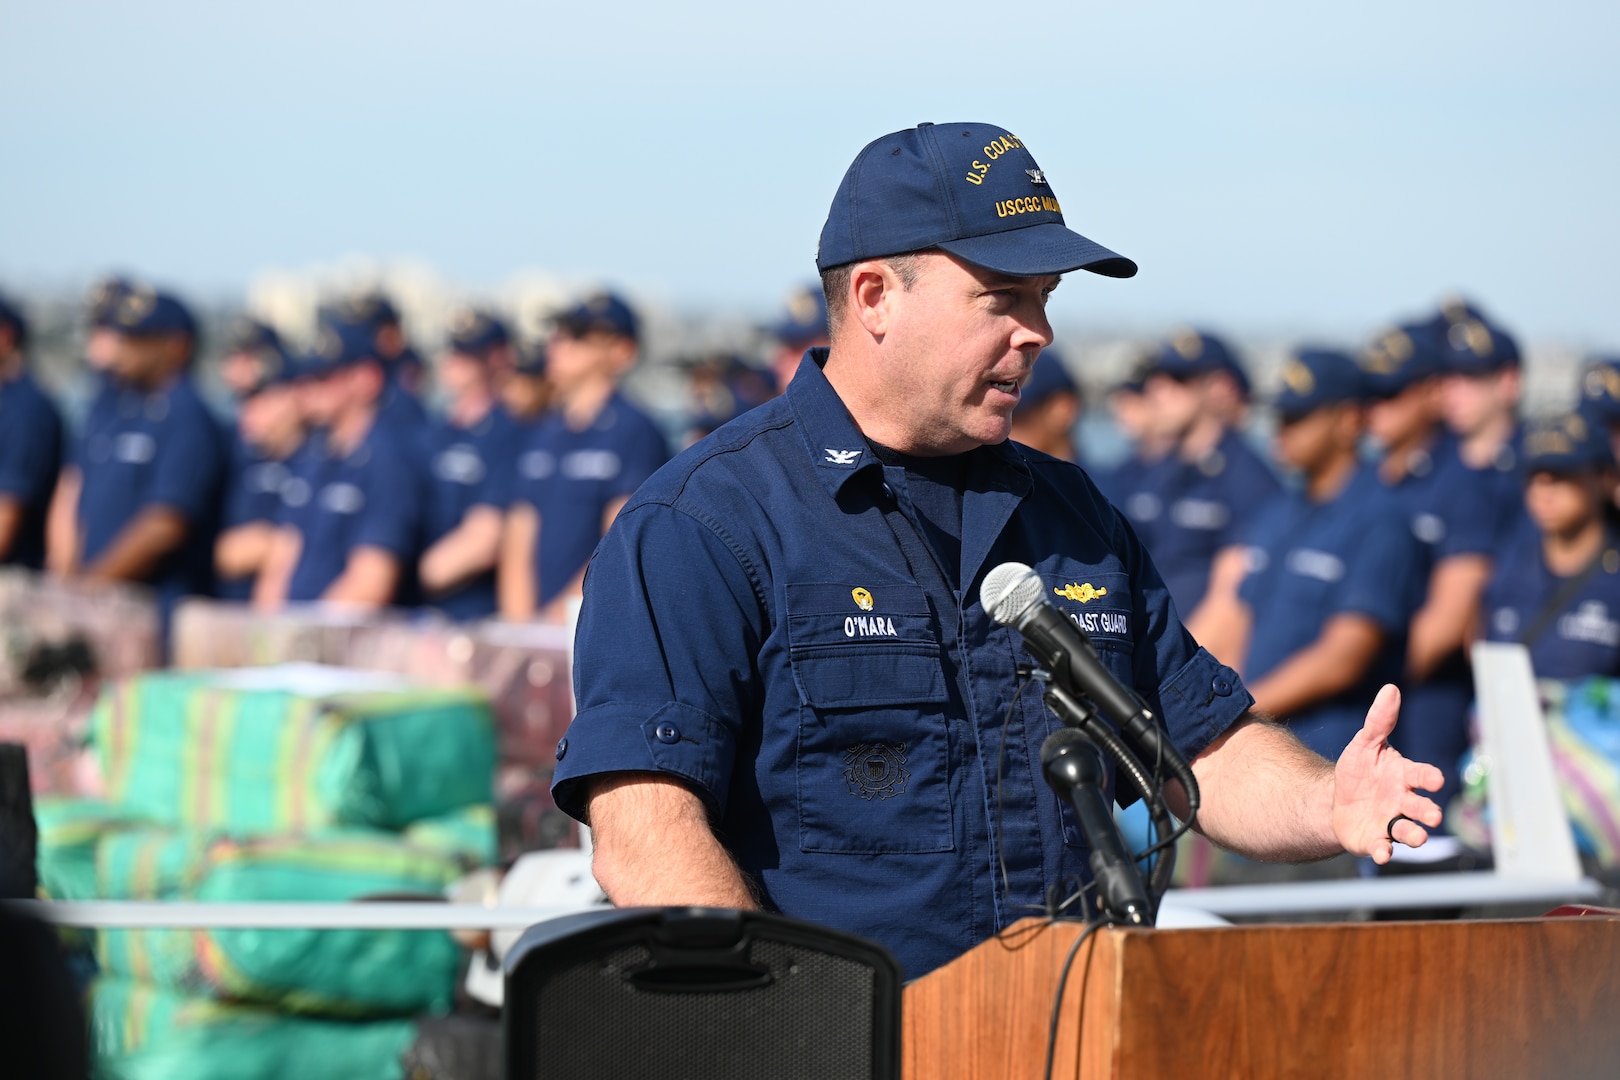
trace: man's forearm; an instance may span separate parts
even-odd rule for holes
[[[471,509],[457,527],[432,545],[423,555],[419,568],[422,585],[431,594],[441,594],[451,590],[482,573],[494,569],[499,558],[503,512],[494,507],[481,505]]]
[[[1217,844],[1251,858],[1264,861],[1306,861],[1328,857],[1343,850],[1334,830],[1334,765],[1311,751],[1283,725],[1251,712],[1191,763],[1200,788],[1201,806],[1197,821],[1197,829]]]
[[[149,577],[162,558],[179,547],[188,533],[188,524],[177,511],[161,507],[153,507],[141,511],[119,532],[105,552],[85,570],[85,577],[93,580],[116,581],[139,581]]]
[[[659,905],[693,905],[751,909],[759,906],[743,875],[710,828],[702,800],[683,784],[654,773],[631,773],[608,776],[596,783],[588,803],[593,845],[593,873],[605,893],[616,906]]]

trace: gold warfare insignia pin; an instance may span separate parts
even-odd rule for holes
[[[855,587],[852,591],[852,597],[857,606],[864,611],[869,611],[873,610],[874,602],[872,594],[866,589],[862,587]]]
[[[1297,395],[1304,397],[1312,393],[1314,389],[1314,377],[1308,367],[1297,359],[1290,359],[1283,368],[1281,374],[1282,380],[1287,387]]]
[[[1054,588],[1054,594],[1084,604],[1094,599],[1107,595],[1107,588],[1095,588],[1090,584],[1069,583],[1061,588]]]

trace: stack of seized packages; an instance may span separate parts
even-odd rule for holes
[[[411,687],[396,679],[335,678],[330,668],[143,674],[105,692],[92,715],[91,739],[106,785],[103,800],[41,800],[39,807],[41,889],[53,898],[226,901],[343,901],[382,896],[440,897],[451,881],[495,858],[491,781],[496,757],[495,727],[486,700],[475,692]],[[445,931],[261,929],[119,930],[97,931],[91,1010],[100,1075],[131,1079],[396,1078],[418,1016],[450,1008],[459,950]]]

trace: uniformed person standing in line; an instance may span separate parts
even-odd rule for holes
[[[1082,395],[1058,352],[1051,347],[1039,353],[1027,383],[1021,388],[1019,401],[1013,412],[1011,438],[1042,452],[1065,461],[1079,463],[1079,453],[1074,441],[1074,432],[1083,408]]]
[[[1491,498],[1498,519],[1497,538],[1504,545],[1523,521],[1522,477],[1519,465],[1520,420],[1518,411],[1522,394],[1521,355],[1516,341],[1506,332],[1482,320],[1467,318],[1445,324],[1442,354],[1441,408],[1446,424],[1458,440],[1458,454]]]
[[[548,345],[547,375],[554,394],[551,412],[537,424],[519,456],[519,471],[507,517],[498,572],[499,610],[505,619],[563,619],[568,605],[579,596],[585,568],[595,546],[631,493],[668,458],[667,441],[654,423],[619,392],[619,384],[638,357],[638,321],[632,309],[618,296],[605,293],[594,296],[562,315]]]
[[[1615,460],[1604,431],[1579,412],[1556,416],[1531,425],[1525,436],[1525,505],[1535,529],[1522,530],[1499,561],[1483,602],[1485,639],[1524,644],[1530,651],[1532,667],[1538,678],[1567,679],[1620,676],[1620,533],[1616,529],[1609,495],[1615,484]]]
[[[1580,373],[1578,390],[1579,400],[1578,410],[1607,434],[1614,454],[1620,461],[1620,356],[1589,357]],[[1613,493],[1616,504],[1620,507],[1620,487]]]
[[[362,328],[372,339],[371,351],[385,376],[385,387],[381,402],[381,413],[391,422],[419,431],[428,421],[427,413],[422,401],[425,365],[421,357],[408,343],[398,309],[385,294],[373,292],[356,297],[338,305],[326,320],[349,334]]]
[[[111,372],[117,338],[113,318],[121,301],[134,287],[122,277],[108,276],[93,284],[86,297],[84,358],[89,384],[88,400],[70,444],[82,448],[98,430],[104,429],[115,417],[118,397],[125,391]],[[82,481],[82,463],[70,454],[62,465],[48,511],[46,529],[46,567],[57,576],[71,575],[77,562],[77,514]]]
[[[0,297],[0,563],[38,570],[44,565],[46,516],[60,467],[62,428],[59,413],[29,372],[26,361],[27,323],[19,309],[4,297]]]
[[[1238,668],[1254,696],[1257,709],[1286,719],[1305,745],[1332,760],[1357,732],[1380,685],[1399,679],[1406,657],[1406,628],[1419,596],[1418,550],[1399,506],[1357,454],[1363,427],[1361,374],[1349,354],[1306,348],[1293,355],[1282,368],[1283,388],[1274,402],[1279,421],[1275,447],[1280,463],[1301,474],[1303,491],[1277,495],[1244,523],[1244,545],[1235,554],[1248,565],[1239,580],[1219,576],[1188,629],[1218,658]],[[1222,564],[1235,564],[1234,553],[1222,552]]]
[[[1149,490],[1152,485],[1151,472],[1163,464],[1170,449],[1152,426],[1144,392],[1146,375],[1153,358],[1150,354],[1135,361],[1126,377],[1110,387],[1104,398],[1113,426],[1129,448],[1129,452],[1116,463],[1105,467],[1089,467],[1088,472],[1110,503],[1123,510],[1132,497]]]
[[[165,617],[183,595],[210,595],[213,582],[213,550],[226,464],[223,434],[189,377],[197,346],[196,321],[178,299],[143,286],[125,294],[113,316],[112,372],[122,388],[107,424],[88,428],[78,456],[82,475],[71,564],[75,574],[89,579],[143,582],[155,587]]]
[[[411,435],[385,419],[381,410],[387,380],[367,327],[354,323],[335,323],[322,328],[299,394],[308,423],[320,429],[317,449],[284,486],[284,512],[265,567],[254,588],[254,604],[272,610],[288,602],[324,601],[351,607],[374,608],[409,600],[420,539],[420,482],[416,467],[419,457]]]
[[[1274,473],[1230,422],[1240,412],[1247,380],[1233,374],[1241,368],[1227,345],[1211,334],[1183,330],[1159,347],[1146,372],[1144,395],[1151,425],[1171,449],[1162,466],[1147,472],[1144,490],[1128,498],[1122,508],[1136,525],[1180,612],[1194,612],[1206,593],[1217,552],[1233,546],[1253,512],[1280,491]]]
[[[778,394],[783,391],[794,376],[805,349],[824,346],[828,345],[828,331],[826,302],[819,285],[807,285],[795,290],[788,298],[783,315],[770,330],[776,344],[771,354],[770,367]]]
[[[508,486],[500,477],[516,457],[521,430],[500,405],[495,394],[496,371],[511,371],[513,347],[506,324],[488,312],[468,309],[452,316],[448,345],[437,366],[437,381],[446,399],[445,415],[431,424],[425,436],[427,470],[423,503],[425,551],[420,561],[420,577],[426,602],[456,620],[489,618],[497,611],[495,578]]]
[[[247,315],[241,315],[232,320],[227,332],[225,351],[220,363],[219,373],[221,381],[234,398],[241,400],[254,393],[266,383],[266,363],[276,369],[271,376],[279,374],[287,355],[277,331],[269,324]]]
[[[1454,793],[1457,780],[1456,762],[1467,747],[1467,713],[1474,694],[1466,647],[1475,624],[1498,538],[1499,514],[1484,478],[1462,462],[1456,441],[1441,421],[1442,342],[1432,325],[1410,324],[1382,333],[1360,357],[1369,396],[1368,431],[1382,452],[1377,474],[1402,506],[1423,553],[1424,598],[1410,625],[1406,673],[1401,683],[1410,713],[1394,743],[1401,751],[1438,764],[1447,775],[1447,789],[1439,794],[1442,805]]]
[[[250,354],[244,352],[236,374],[237,385],[250,373],[255,380],[239,400],[227,482],[222,529],[214,548],[219,597],[244,602],[251,599],[256,579],[268,560],[285,500],[293,461],[309,440],[297,381],[300,371],[278,343],[262,345]]]

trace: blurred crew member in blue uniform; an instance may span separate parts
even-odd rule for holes
[[[1122,508],[1137,527],[1180,612],[1194,612],[1206,593],[1217,551],[1234,546],[1251,513],[1281,490],[1270,468],[1230,422],[1244,412],[1247,380],[1228,346],[1208,333],[1184,330],[1160,346],[1146,374],[1144,393],[1149,422],[1171,449],[1161,466],[1143,472],[1143,489],[1127,498]]]
[[[1135,496],[1147,492],[1152,482],[1148,474],[1162,465],[1168,455],[1169,447],[1150,422],[1149,408],[1144,394],[1146,377],[1154,357],[1150,355],[1138,358],[1124,378],[1110,387],[1106,394],[1105,403],[1115,430],[1128,446],[1129,452],[1114,464],[1103,467],[1088,467],[1088,472],[1107,499],[1121,510]],[[1157,496],[1152,496],[1153,507],[1157,508]]]
[[[1011,438],[1042,452],[1069,462],[1078,462],[1079,454],[1074,441],[1074,430],[1082,411],[1082,395],[1058,352],[1048,347],[1038,355],[1029,377],[1020,389],[1019,400],[1012,417]]]
[[[547,375],[554,395],[551,412],[535,428],[519,456],[519,469],[507,518],[498,573],[499,605],[502,616],[511,619],[563,619],[569,604],[579,597],[585,568],[595,546],[631,493],[668,458],[667,441],[651,420],[624,397],[618,386],[638,357],[638,321],[632,309],[618,296],[602,293],[588,299],[563,315],[548,345]]]
[[[112,320],[120,302],[134,288],[127,279],[110,275],[93,283],[86,296],[84,360],[88,381],[88,398],[68,445],[83,446],[94,433],[112,423],[121,388],[111,369],[118,335]],[[79,560],[77,545],[77,511],[82,484],[80,462],[70,453],[62,464],[47,514],[46,537],[46,567],[54,574],[67,577],[73,573]]]
[[[237,338],[230,383],[243,388],[238,405],[237,426],[232,443],[222,527],[214,552],[219,597],[243,602],[251,599],[257,578],[267,563],[284,503],[285,487],[291,475],[291,462],[307,441],[300,391],[295,384],[300,372],[276,339],[255,335],[260,346],[248,350],[246,338]]]
[[[1614,454],[1620,461],[1620,356],[1589,357],[1581,372],[1579,383],[1579,410],[1607,434]],[[1614,495],[1616,503],[1620,506],[1620,488]]]
[[[0,296],[0,563],[38,570],[44,565],[46,516],[60,468],[62,429],[59,413],[27,369],[25,350],[27,346],[27,323],[17,306]]]
[[[813,347],[824,347],[829,344],[826,299],[818,283],[798,288],[788,297],[783,314],[770,331],[776,345],[771,355],[770,364],[777,393],[783,392],[793,377],[805,351]]]
[[[1237,580],[1219,575],[1189,630],[1220,660],[1238,667],[1260,710],[1286,721],[1305,744],[1332,760],[1354,736],[1380,686],[1397,678],[1404,666],[1407,622],[1416,606],[1419,585],[1417,545],[1395,500],[1357,456],[1363,421],[1360,372],[1351,356],[1330,350],[1304,349],[1289,359],[1282,369],[1283,388],[1274,402],[1280,420],[1275,447],[1280,462],[1302,475],[1303,491],[1277,495],[1245,524],[1246,570]]]
[[[371,352],[386,378],[379,411],[390,421],[419,431],[428,420],[422,399],[425,365],[419,354],[410,346],[404,333],[399,311],[387,296],[374,292],[352,298],[338,305],[326,320],[350,333],[361,327],[372,338]]]
[[[1521,355],[1516,341],[1503,330],[1475,318],[1446,323],[1442,351],[1441,408],[1446,424],[1458,440],[1458,452],[1465,466],[1477,476],[1481,488],[1488,493],[1497,521],[1498,542],[1506,543],[1523,520],[1522,481],[1518,455],[1520,436],[1519,407],[1522,394]]]
[[[1401,684],[1409,708],[1408,721],[1392,742],[1404,754],[1423,754],[1422,760],[1437,763],[1447,775],[1447,787],[1438,798],[1442,805],[1454,794],[1457,778],[1455,764],[1467,747],[1467,716],[1474,689],[1465,647],[1473,632],[1498,538],[1500,512],[1491,498],[1488,479],[1463,463],[1456,442],[1441,421],[1442,342],[1433,325],[1411,324],[1384,332],[1361,356],[1369,400],[1368,431],[1383,454],[1377,466],[1379,477],[1399,502],[1423,551],[1424,598],[1410,625],[1406,672]]]
[[[278,332],[267,323],[248,315],[240,315],[233,319],[227,330],[224,351],[219,368],[220,381],[235,399],[241,400],[256,392],[266,383],[266,364],[279,373],[283,369],[287,355]]]
[[[213,581],[213,549],[226,464],[223,434],[193,385],[189,374],[197,346],[196,321],[178,299],[142,286],[124,296],[113,315],[112,373],[120,388],[111,417],[86,429],[77,457],[82,477],[73,546],[75,573],[90,579],[144,582],[154,586],[165,615],[184,594],[209,595]]]
[[[1615,460],[1605,432],[1578,411],[1532,424],[1524,439],[1526,479],[1524,501],[1534,528],[1521,531],[1499,561],[1484,600],[1484,635],[1488,640],[1523,643],[1530,650],[1533,671],[1540,678],[1567,679],[1620,676],[1620,533],[1616,529],[1610,499],[1615,480]]]
[[[496,400],[495,372],[513,368],[513,345],[506,325],[490,313],[468,309],[452,315],[448,345],[437,366],[437,381],[445,397],[445,415],[428,428],[423,510],[425,551],[418,566],[426,601],[459,621],[485,618],[496,613],[495,572],[509,486],[501,476],[515,458],[521,430]]]
[[[371,336],[360,323],[334,323],[322,329],[299,395],[308,422],[321,430],[317,447],[285,483],[283,519],[253,594],[256,605],[273,609],[288,601],[324,601],[352,607],[375,608],[402,601],[410,594],[419,547],[420,487],[412,435],[385,420],[380,409],[388,385]]]

